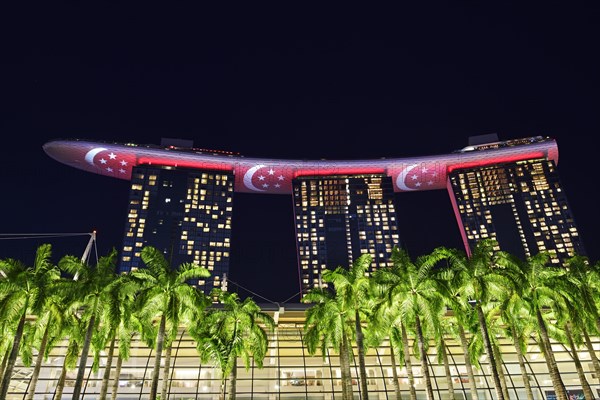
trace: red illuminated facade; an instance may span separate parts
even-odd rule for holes
[[[533,137],[466,148],[449,154],[415,157],[359,160],[292,160],[253,158],[219,152],[147,145],[107,143],[78,140],[56,140],[44,144],[44,151],[57,161],[82,170],[124,180],[131,180],[132,167],[140,165],[154,165],[211,170],[232,171],[235,177],[234,190],[238,192],[292,195],[292,179],[303,176],[356,175],[363,174],[383,174],[392,178],[394,191],[399,192],[422,190],[446,189],[447,174],[456,169],[477,167],[537,158],[549,159],[558,162],[558,149],[555,140],[545,137]]]

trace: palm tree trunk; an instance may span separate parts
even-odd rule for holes
[[[2,362],[0,366],[0,386],[2,385],[4,373],[6,368],[7,362],[9,358],[11,350],[11,347],[9,346],[8,345],[5,353],[2,359]]]
[[[597,379],[600,380],[600,361],[599,361],[592,343],[586,328],[585,330],[584,328],[583,332],[587,349],[592,361],[596,375]]]
[[[524,357],[520,344],[520,341],[514,325],[511,328],[513,338],[513,342],[516,352],[518,360],[520,370],[522,378],[524,383],[525,389],[527,396],[527,400],[533,400],[533,394],[525,364]]]
[[[484,343],[485,348],[489,359],[489,363],[491,370],[495,388],[496,395],[498,400],[504,400],[504,396],[496,365],[494,354],[487,327],[486,318],[480,303],[479,302],[476,304],[476,308],[478,316],[478,320],[480,327]]]
[[[410,400],[417,400],[415,384],[414,376],[412,366],[408,341],[408,336],[404,325],[402,322],[401,327],[401,331],[403,347],[405,366],[407,372],[407,376],[409,380],[409,386]]]
[[[83,383],[88,354],[90,346],[95,324],[95,315],[96,305],[94,305],[93,312],[90,318],[88,325],[84,342],[82,349],[80,361],[77,375],[72,398],[74,400],[79,400]],[[97,298],[95,301],[98,302]]]
[[[344,331],[342,334],[342,340],[340,348],[340,363],[342,383],[342,396],[343,400],[353,400],[353,395],[352,380],[350,368],[350,363],[349,354],[350,350],[347,336]]]
[[[117,395],[119,386],[119,381],[121,369],[122,367],[123,359],[119,351],[115,372],[115,377],[113,381],[111,395],[111,400],[116,400]]]
[[[417,315],[415,320],[416,324],[416,328],[421,361],[421,366],[426,386],[427,400],[434,400],[433,391],[429,371],[427,353],[426,354],[424,339],[421,325],[419,316]]]
[[[540,311],[536,309],[536,316],[538,324],[538,328],[541,336],[541,342],[543,346],[546,363],[551,377],[557,400],[567,400],[567,395],[565,387],[560,375],[551,346],[545,323]]]
[[[470,353],[468,348],[468,344],[463,326],[459,324],[458,328],[461,345],[465,360],[465,366],[467,371],[467,375],[469,380],[469,387],[471,394],[471,400],[479,400],[477,390],[473,369],[470,357]]]
[[[225,400],[226,379],[226,378],[227,377],[222,377],[221,381],[220,390],[219,400]]]
[[[159,330],[157,335],[156,350],[152,380],[151,385],[151,390],[149,398],[151,400],[156,400],[157,394],[158,383],[160,372],[160,366],[161,358],[163,347],[165,334],[166,318],[165,314],[163,313],[160,320]]]
[[[446,377],[447,377],[448,387],[448,392],[450,399],[454,399],[454,387],[451,374],[447,351],[447,347],[443,338],[442,336],[441,341],[442,356]]]
[[[23,333],[26,316],[28,306],[27,301],[24,306],[22,314],[18,324],[12,348],[8,359],[6,368],[3,375],[2,384],[0,387],[0,399],[5,399],[6,397],[11,379],[12,373],[18,354],[21,340]]]
[[[503,365],[500,351],[499,350],[497,344],[493,343],[492,345],[493,347],[495,360],[501,386],[505,399],[510,399],[507,386],[506,379],[504,373]]]
[[[236,398],[236,394],[237,372],[237,357],[235,357],[233,361],[233,367],[230,376],[230,383],[229,400],[235,400]]]
[[[393,384],[395,396],[396,396],[396,400],[402,400],[402,397],[400,389],[398,373],[397,372],[397,368],[396,359],[392,342],[390,341],[390,355],[392,367]]]
[[[170,343],[165,350],[165,363],[163,371],[163,381],[161,393],[161,400],[167,400],[167,390],[170,382],[169,375],[170,366],[171,358],[171,351],[172,347]]]
[[[113,336],[110,344],[103,376],[99,398],[101,400],[105,400],[107,394],[108,386],[112,364],[114,353],[116,338],[116,332],[113,332]],[[114,378],[118,383],[118,375]]]
[[[363,335],[360,317],[358,310],[355,310],[355,319],[356,341],[358,354],[360,379],[361,397],[362,400],[369,400],[368,393],[368,386],[365,362],[364,346],[363,339]]]
[[[62,398],[67,371],[66,363],[64,363],[61,370],[61,373],[58,380],[53,400],[61,400]]]
[[[578,354],[578,350],[575,345],[572,335],[571,330],[568,323],[565,326],[565,332],[568,340],[576,370],[583,389],[585,398],[593,399],[594,397],[592,390],[585,376]]]
[[[48,337],[51,324],[50,319],[46,325],[40,346],[38,354],[36,358],[36,361],[32,375],[31,381],[29,386],[29,390],[27,395],[26,400],[33,400],[42,364],[48,341]]]

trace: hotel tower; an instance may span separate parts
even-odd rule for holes
[[[164,142],[162,146],[91,142],[74,140],[49,142],[43,147],[50,156],[73,167],[131,182],[129,208],[121,257],[121,270],[126,271],[142,266],[139,256],[142,246],[151,245],[161,249],[173,266],[188,261],[209,267],[212,282],[194,282],[208,291],[221,283],[229,269],[233,198],[234,192],[292,196],[297,249],[299,290],[303,292],[318,285],[322,269],[350,265],[360,254],[368,253],[373,256],[372,271],[388,264],[392,247],[400,244],[400,237],[412,232],[400,232],[394,198],[406,192],[429,190],[448,190],[467,253],[482,238],[495,238],[502,249],[522,258],[544,250],[552,254],[552,262],[559,264],[573,254],[586,254],[558,175],[558,148],[555,139],[539,136],[501,141],[495,135],[473,136],[468,146],[447,154],[419,157],[364,160],[289,160],[248,158],[230,153],[196,149],[191,142]]]
[[[321,287],[320,275],[323,269],[327,268],[332,270],[339,266],[347,267],[362,254],[369,253],[372,257],[371,272],[380,267],[391,265],[390,257],[393,246],[399,245],[399,238],[392,180],[387,176],[379,174],[370,175],[343,175],[298,177],[293,182],[294,212],[299,268],[300,285],[302,292],[314,287]]]
[[[510,162],[502,162],[490,165],[462,168],[458,167],[448,172],[448,191],[456,214],[460,232],[467,251],[473,248],[479,240],[490,238],[497,240],[499,249],[504,250],[522,259],[543,251],[550,253],[552,263],[561,264],[573,254],[585,255],[585,251],[564,191],[561,186],[557,169],[554,160],[542,157]],[[469,151],[484,151],[502,142],[496,142],[470,146]]]
[[[231,173],[220,171],[183,169],[164,166],[140,165],[133,168],[130,191],[128,212],[121,255],[120,268],[121,272],[127,272],[144,266],[139,254],[143,246],[151,245],[162,252],[173,269],[184,263],[190,262],[206,267],[211,274],[207,281],[201,280],[191,283],[201,288],[207,293],[214,287],[219,287],[229,267],[232,217],[233,185],[233,177]]]

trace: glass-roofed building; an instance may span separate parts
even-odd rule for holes
[[[342,398],[341,376],[338,353],[332,352],[324,357],[319,353],[310,356],[302,341],[306,304],[289,304],[282,307],[261,303],[262,309],[274,317],[277,323],[275,331],[269,335],[269,347],[262,369],[253,364],[246,370],[242,361],[238,359],[236,399],[280,399],[298,399],[325,400]],[[171,368],[168,376],[167,399],[219,399],[220,370],[209,364],[201,363],[193,339],[182,330],[172,346]],[[115,376],[118,352],[115,353],[111,369],[111,382],[117,382],[117,399],[147,399],[150,392],[154,355],[139,337],[133,337],[130,358],[123,363],[119,376]],[[428,351],[434,396],[441,400],[449,399],[449,382],[454,386],[454,399],[471,399],[469,380],[460,343],[448,336],[447,345],[450,376],[448,377],[443,363],[439,362],[435,346],[431,343]],[[369,349],[366,356],[369,399],[395,399],[389,343],[385,341],[378,347]],[[527,348],[525,366],[535,399],[554,399],[554,393],[545,360],[535,340],[530,339]],[[66,341],[55,348],[42,368],[40,378],[35,389],[35,399],[54,399],[67,347]],[[523,381],[514,346],[510,340],[499,338],[505,377],[510,399],[526,399]],[[581,385],[571,353],[562,344],[552,343],[562,380],[572,396],[582,395]],[[106,361],[106,353],[102,352],[97,373],[92,370],[92,355],[88,359],[88,367],[85,374],[83,399],[98,399]],[[19,358],[9,390],[8,399],[23,399],[29,388],[33,367],[25,367]],[[495,394],[487,360],[484,355],[480,360],[480,367],[473,370],[479,399],[495,399]],[[588,353],[582,350],[578,353],[586,378],[595,394],[600,395],[600,385]],[[419,360],[412,358],[412,368],[418,400],[427,398]],[[397,371],[402,396],[409,399],[409,385],[405,366],[398,366]],[[72,370],[67,373],[62,399],[70,399],[77,371]],[[352,362],[352,385],[356,399],[361,398],[357,362]],[[591,338],[595,351],[600,349],[599,338]],[[160,392],[164,376],[161,368]],[[112,385],[109,385],[108,395],[112,395]]]

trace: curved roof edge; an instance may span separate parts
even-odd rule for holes
[[[353,160],[293,160],[262,158],[249,158],[238,155],[159,146],[100,142],[80,140],[53,140],[43,145],[44,151],[52,158],[62,163],[78,169],[119,179],[130,180],[133,166],[153,165],[229,171],[233,173],[235,180],[234,188],[236,192],[276,194],[292,194],[292,179],[302,176],[347,175],[380,173],[392,177],[395,192],[446,189],[447,172],[457,169],[540,158],[551,159],[558,164],[558,148],[555,140],[548,137],[537,136],[471,146],[448,154],[413,157]]]

